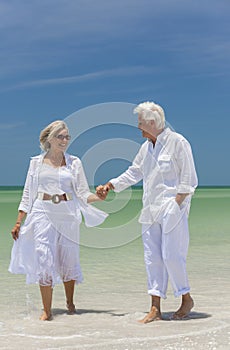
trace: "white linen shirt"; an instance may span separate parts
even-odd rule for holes
[[[155,145],[149,140],[143,143],[131,166],[122,174],[118,177],[110,180],[113,186],[115,192],[119,192],[136,183],[143,179],[143,208],[139,220],[141,224],[150,224],[159,220],[170,200],[175,199],[177,193],[187,193],[189,194],[182,203],[181,208],[186,207],[189,212],[191,197],[198,183],[192,152],[189,142],[181,135],[167,128],[162,131],[162,132],[157,138]]]

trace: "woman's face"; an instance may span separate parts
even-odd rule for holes
[[[60,151],[64,152],[69,144],[70,136],[67,129],[62,129],[50,140],[49,141],[50,145],[50,149],[54,151]]]

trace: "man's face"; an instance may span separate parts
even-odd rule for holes
[[[141,131],[142,129],[142,135],[144,138],[148,138],[155,141],[159,131],[157,129],[154,121],[153,120],[149,121],[145,121],[142,117],[140,113],[138,116],[138,127]]]

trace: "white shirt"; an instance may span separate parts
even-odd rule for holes
[[[50,165],[43,162],[38,177],[39,177],[38,182],[38,192],[41,192],[46,193],[51,195],[58,194],[68,193],[73,192],[72,181],[72,175],[69,169],[65,166],[58,167],[54,167]]]
[[[187,193],[189,194],[182,203],[182,207],[189,207],[191,197],[198,183],[191,148],[187,140],[181,135],[166,128],[162,132],[158,137],[154,147],[152,142],[148,140],[142,145],[131,166],[122,174],[118,177],[109,181],[113,184],[115,192],[119,192],[136,183],[143,179],[143,208],[139,219],[139,223],[150,224],[157,220],[171,199],[175,199],[177,193]]]
[[[69,169],[72,175],[72,188],[77,198],[78,204],[83,215],[85,220],[85,225],[88,227],[100,225],[105,219],[109,215],[87,203],[87,199],[91,194],[84,171],[80,158],[65,153],[66,168]],[[22,197],[21,201],[17,210],[21,210],[28,214],[30,214],[34,203],[37,197],[39,184],[39,174],[43,164],[45,153],[31,158]]]

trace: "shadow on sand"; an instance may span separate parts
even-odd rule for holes
[[[75,313],[73,315],[91,314],[108,314],[112,316],[121,317],[129,314],[127,313],[116,313],[112,310],[103,310],[85,309],[77,309]],[[68,314],[68,310],[64,309],[61,309],[55,308],[53,309],[52,310],[52,315],[55,316],[66,314]]]
[[[174,312],[167,312],[162,314],[162,317],[164,321],[184,321],[194,319],[203,319],[208,318],[213,316],[211,315],[206,313],[196,312],[190,312],[188,316],[180,320],[173,320],[173,316]]]
[[[181,320],[173,320],[172,315],[173,317],[174,312],[166,312],[162,313],[163,322],[164,321],[186,321],[194,319],[205,319],[211,317],[212,317],[212,315],[205,313],[192,311],[188,316],[189,317],[184,318]],[[117,313],[113,310],[104,310],[84,309],[77,309],[75,313],[73,315],[94,314],[107,314],[116,317],[123,317],[129,315],[129,313]],[[52,313],[54,317],[60,315],[64,315],[64,314],[68,315],[68,311],[65,309],[61,309],[56,308],[52,309]]]

